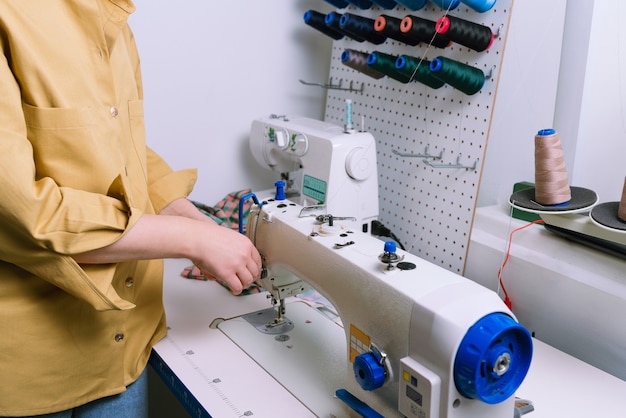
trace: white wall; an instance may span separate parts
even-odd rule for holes
[[[248,146],[248,134],[251,121],[255,118],[272,114],[296,114],[322,119],[326,92],[319,88],[302,85],[298,80],[326,82],[328,78],[331,39],[304,25],[302,16],[310,7],[325,13],[333,9],[324,2],[268,0],[263,1],[241,0],[236,2],[136,0],[137,9],[130,22],[135,34],[142,59],[148,141],[175,169],[194,167],[199,168],[199,179],[191,198],[213,205],[230,192],[246,188],[258,189],[272,187],[276,174],[262,168],[251,158]]]
[[[499,76],[497,94],[477,204],[481,206],[506,203],[512,191],[514,183],[521,181],[534,181],[534,136],[539,129],[553,127],[553,122],[560,66],[560,60],[566,12],[566,0],[545,1],[541,0],[514,0],[502,66]],[[584,44],[577,50],[584,55]]]
[[[571,80],[571,83],[559,85],[559,94],[564,94],[576,84],[583,85],[582,97],[579,114],[567,104],[573,102],[565,99],[558,102],[558,124],[564,126],[568,124],[578,125],[578,132],[574,163],[570,180],[572,185],[590,188],[598,193],[601,202],[620,201],[626,170],[623,158],[626,154],[626,33],[626,4],[621,0],[593,1],[593,15],[585,76],[584,80]],[[575,22],[584,22],[584,17],[590,17],[587,13],[575,19],[570,30],[575,32],[579,26]],[[570,55],[576,54],[577,44],[568,45]],[[566,81],[564,72],[561,80]]]
[[[538,129],[553,127],[559,132],[565,156],[570,185],[589,188],[598,193],[601,202],[620,200],[626,169],[622,159],[626,152],[626,33],[626,3],[619,0],[552,1],[528,0],[517,0],[514,5],[510,32],[496,108],[481,186],[478,206],[506,204],[514,183],[518,181],[534,181],[534,135]],[[559,8],[566,2],[566,15],[563,23]],[[564,24],[563,41],[554,29]]]

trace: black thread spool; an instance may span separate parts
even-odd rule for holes
[[[389,10],[394,9],[397,4],[395,0],[371,0],[373,3],[384,9]]]
[[[356,15],[349,13],[345,13],[340,19],[339,26],[343,31],[351,35],[353,34],[377,45],[384,43],[387,38],[374,30],[374,20],[369,18]]]
[[[401,5],[413,11],[419,10],[423,8],[426,4],[428,0],[397,0],[396,2]]]
[[[419,44],[419,41],[409,39],[401,32],[400,27],[401,23],[401,19],[383,14],[377,17],[374,22],[374,30],[382,35],[387,37],[407,44],[413,46]]]
[[[437,57],[430,62],[430,69],[434,76],[444,82],[468,95],[472,95],[481,90],[484,84],[485,80],[484,74],[481,70],[463,63],[444,57]]]
[[[325,20],[326,15],[322,13],[318,12],[314,10],[309,10],[305,12],[303,18],[305,23],[311,27],[321,32],[335,40],[343,39],[344,34],[337,31],[326,25]]]
[[[439,48],[445,48],[450,44],[450,40],[446,36],[437,34],[436,29],[436,22],[415,16],[408,15],[401,20],[401,31],[407,39],[413,42],[423,42]]]
[[[489,48],[493,42],[494,36],[490,28],[486,26],[450,15],[446,15],[438,19],[436,26],[437,33],[445,36],[452,41],[459,44],[467,47],[476,51],[481,52]]]
[[[351,68],[369,76],[373,78],[378,79],[384,77],[384,74],[374,69],[368,65],[367,60],[369,54],[362,52],[350,49],[345,49],[341,55],[341,60],[343,64]]]
[[[328,3],[340,9],[348,7],[350,3],[348,1],[342,0],[324,0]]]
[[[343,15],[335,12],[329,12],[325,17],[325,24],[332,29],[349,37],[355,41],[364,43],[365,39],[356,35],[347,32],[343,30],[340,26],[340,20]]]
[[[369,9],[373,6],[373,3],[369,0],[347,0],[350,4],[354,5],[360,9],[364,10]]]
[[[416,81],[434,89],[442,87],[445,83],[441,80],[433,76],[430,67],[430,61],[409,56],[401,55],[396,60],[395,64],[398,71],[404,74],[414,81]]]
[[[374,51],[367,56],[367,64],[373,69],[386,75],[387,76],[403,83],[407,83],[410,81],[410,77],[408,77],[404,74],[396,69],[395,62],[399,57],[383,53],[378,51]]]

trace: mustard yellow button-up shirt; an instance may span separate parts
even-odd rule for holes
[[[0,309],[0,416],[36,415],[67,409],[123,390],[145,367],[151,346],[166,334],[162,297],[162,261],[146,261],[104,265],[78,265],[71,255],[106,246],[118,240],[143,213],[155,213],[175,199],[187,196],[195,181],[195,170],[173,172],[145,143],[140,69],[136,46],[126,20],[135,7],[130,0],[0,0]]]

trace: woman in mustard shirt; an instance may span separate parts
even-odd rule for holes
[[[259,276],[261,259],[247,237],[213,223],[186,199],[196,179],[195,170],[174,171],[146,145],[143,120],[142,89],[138,53],[126,19],[135,9],[130,0],[0,0],[0,162],[0,417],[51,415],[55,417],[145,417],[145,377],[140,380],[153,345],[166,334],[162,295],[162,257],[189,258],[209,276],[216,277],[238,294]]]

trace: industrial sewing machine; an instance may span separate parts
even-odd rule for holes
[[[309,212],[303,203],[312,197],[305,191],[292,200],[285,198],[280,185],[275,193],[251,197],[255,200],[247,226],[247,233],[264,259],[263,284],[275,307],[224,321],[217,326],[316,415],[322,417],[439,417],[490,418],[514,417],[515,391],[523,381],[531,362],[532,342],[530,336],[495,293],[471,281],[408,253],[396,249],[393,242],[385,243],[364,231],[365,221],[377,216],[377,193],[370,189],[377,179],[369,180],[367,197],[357,192],[370,177],[355,179],[348,167],[363,167],[359,159],[365,155],[368,164],[376,163],[371,134],[345,132],[329,124],[302,119],[290,121],[286,118],[254,121],[252,131],[253,151],[261,153],[264,164],[304,170],[303,188],[316,184],[315,191],[326,191],[312,200],[313,207],[324,207],[322,214]],[[309,284],[330,303],[319,303],[319,298],[294,297],[305,292]],[[277,144],[288,139],[294,148]],[[306,146],[297,142],[299,138],[307,138]],[[375,168],[366,167],[366,172],[375,173]],[[356,141],[357,134],[366,142]],[[276,133],[283,129],[282,139]]]

